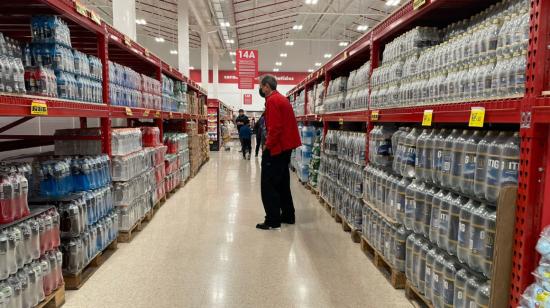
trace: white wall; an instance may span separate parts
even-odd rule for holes
[[[220,83],[218,86],[218,99],[227,105],[232,107],[236,111],[242,108],[247,111],[263,111],[265,104],[265,99],[259,95],[259,85],[256,84],[254,90],[239,90],[237,84]],[[278,91],[285,96],[287,92],[291,90],[295,86],[289,85],[278,85]],[[252,100],[252,105],[243,105],[243,100],[244,94],[252,94],[253,102]],[[209,98],[214,98],[210,96],[214,94],[214,92],[211,84],[209,84],[208,90]]]

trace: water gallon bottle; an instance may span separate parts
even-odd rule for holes
[[[454,289],[454,293],[453,306],[457,308],[470,308],[466,306],[465,294],[466,292],[466,283],[471,277],[467,269],[461,267],[456,273],[455,278]]]
[[[439,251],[435,259],[432,274],[432,303],[435,308],[443,308],[444,285],[444,281],[445,259],[444,252]]]
[[[454,142],[452,147],[451,168],[451,186],[453,190],[457,191],[461,191],[461,182],[463,167],[466,142],[472,133],[472,131],[468,130],[463,130],[461,135],[456,138]]]
[[[497,136],[496,131],[488,131],[484,138],[480,140],[477,146],[476,153],[476,167],[474,179],[474,193],[477,198],[484,199],[485,197],[486,176],[487,172],[487,166],[488,150],[490,143],[494,141]]]
[[[418,234],[423,234],[424,230],[425,220],[427,207],[426,209],[426,195],[427,191],[425,183],[418,180],[416,180],[417,184],[414,193],[415,208],[414,209],[413,231]],[[431,213],[431,207],[430,210]]]
[[[420,133],[416,128],[413,128],[407,136],[405,137],[404,142],[403,161],[401,167],[401,173],[404,177],[411,178],[415,178],[416,150],[416,141]]]
[[[21,282],[17,276],[18,275],[11,275],[7,280],[8,284],[9,284],[13,291],[13,293],[11,303],[11,307],[22,307],[23,301],[22,286]]]
[[[452,256],[448,256],[445,262],[444,274],[443,291],[443,299],[444,307],[454,307],[454,298],[456,278],[456,274],[462,267],[460,263],[456,258]]]
[[[464,146],[464,150],[462,168],[460,180],[460,191],[467,195],[471,196],[475,196],[474,186],[474,182],[477,165],[476,161],[477,159],[477,148],[478,144],[484,137],[485,131],[476,130],[469,137],[466,141]]]
[[[492,269],[494,251],[496,228],[496,209],[495,209],[487,205],[486,226],[486,232],[484,240],[485,245],[484,254],[483,252],[484,260],[482,271],[485,277],[490,278],[492,277]]]
[[[457,249],[457,256],[459,260],[463,263],[468,264],[470,258],[471,248],[470,244],[471,234],[472,213],[480,206],[480,203],[474,200],[469,200],[467,204],[460,210],[459,219],[459,227]]]
[[[437,256],[437,247],[432,246],[432,247],[428,252],[426,256],[425,282],[425,290],[424,294],[426,298],[432,302],[433,300],[433,291],[432,286],[433,280],[432,275],[433,269],[434,271],[435,260]]]
[[[434,136],[432,152],[433,154],[432,173],[431,171],[432,182],[438,185],[442,185],[442,176],[443,158],[443,154],[444,150],[445,140],[450,133],[447,129],[441,129],[438,135]]]
[[[484,198],[491,203],[496,203],[500,189],[500,180],[501,172],[503,165],[503,151],[504,145],[511,135],[508,132],[502,131],[495,140],[490,143],[488,148],[487,163],[487,169],[485,179],[485,189]]]
[[[450,213],[451,205],[456,195],[451,192],[449,192],[442,200],[439,211],[439,224],[437,244],[440,248],[444,250],[449,251],[449,237],[450,217]]]
[[[442,156],[441,177],[441,185],[448,188],[452,188],[452,169],[453,147],[455,141],[460,135],[459,130],[453,129],[450,135],[448,135],[443,144]]]
[[[427,264],[427,256],[428,252],[432,249],[433,246],[423,237],[422,238],[422,242],[420,248],[420,261],[417,266],[418,268],[418,281],[419,291],[423,294],[425,294],[426,285],[425,276],[425,272]]]
[[[415,194],[417,190],[417,185],[421,185],[421,181],[415,180],[406,188],[405,201],[405,220],[404,224],[407,230],[414,230],[415,213],[416,205]]]
[[[406,195],[407,187],[411,184],[410,180],[406,178],[402,178],[398,185],[397,190],[395,205],[396,205],[396,219],[399,224],[404,224],[405,222]]]
[[[413,258],[413,247],[417,237],[414,233],[412,233],[407,237],[406,244],[406,255],[405,270],[406,276],[409,281],[414,284],[413,275],[413,265],[414,267]]]
[[[484,280],[480,278],[473,274],[472,274],[470,278],[468,279],[466,283],[465,300],[465,307],[479,307],[476,298],[476,296]]]
[[[448,251],[451,255],[456,256],[458,247],[458,237],[460,225],[460,213],[462,208],[465,207],[469,200],[465,197],[461,196],[456,196],[451,203],[449,224],[448,233],[448,239],[449,243],[448,247]]]
[[[426,170],[426,145],[427,139],[431,130],[423,129],[417,140],[416,147],[417,156],[415,166],[415,170],[416,178],[423,180],[427,177],[425,176]]]
[[[517,187],[518,183],[519,162],[520,150],[520,146],[519,133],[515,132],[504,144],[502,149],[501,164],[502,162],[501,169],[500,181],[497,187],[496,191],[488,190],[486,197],[492,201],[497,202],[501,192],[501,189],[505,187]]]

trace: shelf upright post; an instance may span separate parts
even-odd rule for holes
[[[304,114],[306,117],[309,113],[308,112],[308,97],[307,93],[308,89],[307,82],[304,86],[304,104]]]
[[[111,117],[109,88],[109,84],[108,41],[108,33],[104,25],[103,32],[97,34],[97,42],[98,56],[102,63],[102,76],[103,80],[102,82],[103,90],[102,95],[103,101],[109,108],[109,113],[107,117],[100,118],[101,133],[102,143],[102,152],[111,156],[112,151],[111,146],[111,136],[112,132],[111,123]]]
[[[159,128],[159,136],[162,143],[163,139],[163,120],[162,105],[161,107],[161,114],[160,118],[155,118],[154,121],[155,125]],[[161,86],[161,101],[162,99],[162,62],[160,59],[159,62],[156,73],[156,77],[159,81]]]
[[[373,71],[375,67],[378,67],[379,63],[380,44],[377,40],[377,42],[374,41],[373,31],[370,34],[370,56],[371,66],[369,69],[369,76],[372,76]],[[372,93],[372,85],[369,81],[369,96],[367,104],[367,114],[366,137],[366,153],[365,157],[367,165],[369,162],[369,157],[368,152],[369,154],[370,133],[374,126],[374,124],[372,123],[370,115],[371,107],[370,93]]]
[[[520,152],[520,167],[518,181],[518,193],[516,209],[513,262],[510,295],[510,306],[517,307],[523,292],[534,280],[532,273],[535,268],[540,257],[534,250],[541,230],[550,223],[550,193],[545,193],[545,180],[550,178],[550,173],[547,169],[550,141],[548,136],[549,128],[547,124],[531,122],[531,115],[532,111],[549,80],[548,72],[549,64],[547,57],[549,40],[548,36],[550,24],[547,17],[550,12],[550,1],[531,0],[529,42],[526,75],[526,94],[521,103]]]

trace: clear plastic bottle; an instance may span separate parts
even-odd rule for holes
[[[476,160],[476,155],[478,143],[483,139],[484,135],[484,131],[475,130],[467,139],[465,142],[463,154],[463,161],[461,165],[462,167],[459,186],[460,190],[465,194],[472,196],[475,194],[474,189],[474,183],[476,168],[477,167]]]
[[[452,160],[454,155],[453,148],[455,141],[460,135],[460,131],[457,129],[453,129],[450,135],[448,135],[443,144],[442,153],[441,179],[441,185],[448,188],[452,188],[452,172],[453,162]]]
[[[504,145],[510,137],[510,133],[505,131],[501,131],[497,137],[489,144],[487,152],[487,169],[485,177],[484,198],[492,203],[496,203],[500,190],[500,178],[502,174],[501,171],[503,167],[503,153]]]
[[[411,184],[407,186],[406,190],[405,201],[405,220],[404,224],[407,230],[414,230],[415,212],[416,208],[416,204],[415,195],[417,191],[418,187],[416,187],[422,183],[418,180],[414,180]]]
[[[425,148],[428,136],[429,136],[430,130],[426,129],[423,129],[417,140],[416,145],[416,150],[417,156],[415,166],[415,170],[416,178],[421,179],[421,180],[425,179],[426,165],[426,158],[425,156],[426,152]]]
[[[450,133],[447,129],[441,129],[434,139],[433,144],[433,154],[432,175],[431,173],[433,183],[440,185],[442,184],[442,176],[443,160],[443,156],[445,140]]]
[[[485,197],[485,189],[486,181],[487,167],[488,151],[490,143],[497,137],[497,133],[494,131],[488,131],[484,138],[480,140],[477,146],[476,151],[476,159],[475,163],[476,167],[474,178],[474,193],[477,198],[484,199]]]

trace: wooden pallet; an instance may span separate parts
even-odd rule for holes
[[[388,279],[391,285],[396,289],[401,289],[405,288],[406,277],[404,273],[399,271],[392,266],[378,250],[367,241],[365,237],[361,236],[360,240],[361,244],[361,248],[365,255],[372,259],[373,263]]]
[[[65,288],[68,290],[77,290],[81,288],[84,284],[100,267],[116,250],[118,246],[118,242],[116,238],[114,241],[95,257],[94,257],[86,267],[79,272],[75,274],[64,274]]]
[[[332,213],[331,213],[337,223],[341,223],[345,220],[343,220],[341,215],[335,210],[337,209],[333,207],[332,209]]]
[[[152,220],[154,213],[154,208],[151,208],[145,215],[142,221],[143,222],[148,222]]]
[[[405,294],[406,296],[411,302],[415,307],[432,308],[433,308],[433,306],[430,301],[417,290],[412,284],[409,280],[407,280],[405,286]]]
[[[45,299],[36,306],[33,308],[58,308],[62,306],[65,302],[65,285],[62,285],[45,298]]]
[[[118,242],[125,243],[129,243],[135,236],[137,232],[142,230],[142,219],[140,219],[127,231],[119,231],[118,240]]]

